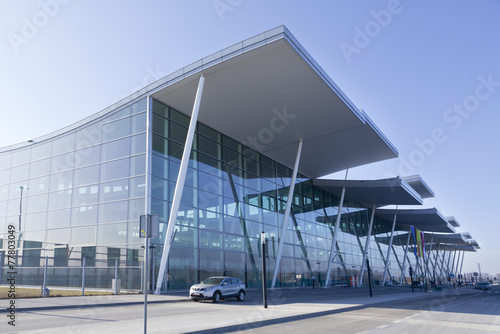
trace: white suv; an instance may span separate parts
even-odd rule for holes
[[[234,297],[241,301],[245,299],[246,292],[245,291],[245,285],[237,278],[221,276],[214,277],[211,277],[198,284],[191,286],[189,295],[193,301],[197,301],[201,299],[212,299],[214,303],[218,303],[222,299]]]

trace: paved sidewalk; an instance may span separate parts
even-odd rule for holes
[[[452,290],[444,288],[442,292],[435,291],[429,292],[423,292],[417,289],[412,293],[410,287],[373,287],[373,297],[370,297],[368,288],[359,288],[337,287],[326,289],[284,289],[268,290],[268,305],[275,305],[297,303],[312,299],[326,299],[331,302],[347,305],[363,305],[401,299],[414,298],[450,293],[457,294],[472,292],[471,288],[464,288]],[[25,298],[16,299],[16,307],[18,311],[25,311],[65,309],[95,307],[112,307],[130,305],[142,305],[144,301],[144,294],[123,294],[119,295],[85,296],[69,297]],[[148,304],[184,302],[190,302],[187,291],[174,291],[164,295],[147,294]],[[247,301],[262,304],[262,290],[251,289],[247,291]],[[8,309],[1,307],[0,313],[6,313]],[[1,303],[6,305],[8,299]]]

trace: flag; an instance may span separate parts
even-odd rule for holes
[[[421,232],[417,229],[416,228],[416,233],[417,241],[416,239],[417,249],[417,255],[420,257],[422,257],[422,242],[421,238],[422,238]]]
[[[422,251],[421,254],[422,254],[421,256],[425,259],[426,259],[425,244],[424,236],[424,232],[421,231],[420,234],[421,232],[421,247]]]
[[[416,232],[414,226],[410,226],[410,229],[413,237],[414,243],[414,248],[413,246],[414,254],[416,257],[417,255],[417,243]]]

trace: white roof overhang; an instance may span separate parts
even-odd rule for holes
[[[404,230],[408,231],[411,225],[422,231],[429,232],[454,233],[455,231],[446,218],[435,208],[429,209],[378,209],[375,211],[375,215],[382,219],[389,221],[397,214],[396,225],[397,230]]]
[[[421,205],[423,202],[419,194],[402,179],[398,177],[378,180],[342,180],[314,179],[312,184],[318,187],[340,197],[342,189],[345,186],[345,200],[363,204],[369,207],[375,204],[376,206],[397,205]]]
[[[199,78],[202,73],[206,77],[198,121],[256,150],[289,167],[294,165],[299,139],[304,140],[299,172],[309,177],[314,178],[352,167],[397,157],[397,151],[370,119],[352,103],[297,41],[285,27],[281,26],[232,46],[203,59],[164,78],[147,87],[147,91],[156,99],[186,114],[191,114]]]
[[[434,197],[434,193],[427,183],[422,179],[420,175],[414,175],[410,176],[402,177],[402,179],[408,183],[413,189],[419,193],[422,198],[429,198]]]
[[[454,218],[456,217],[451,216],[447,216],[449,217],[446,217],[449,223],[454,227],[460,227],[460,223]]]

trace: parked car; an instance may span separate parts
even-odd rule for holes
[[[489,290],[491,287],[490,283],[486,282],[478,282],[475,287],[476,289],[485,290]]]
[[[221,276],[214,276],[206,279],[198,284],[191,286],[189,295],[193,301],[212,299],[213,303],[217,303],[221,300],[233,297],[240,301],[244,301],[246,294],[245,285],[239,279],[231,277]]]

